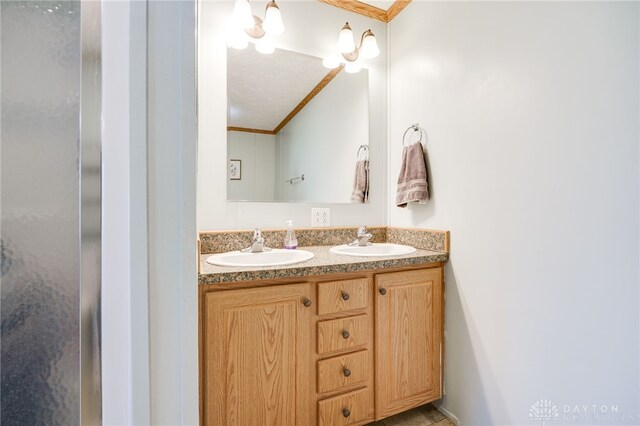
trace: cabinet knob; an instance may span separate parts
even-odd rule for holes
[[[303,301],[303,305],[306,307],[310,307],[312,305],[312,301],[308,298],[304,298]]]
[[[342,295],[341,294],[343,300],[345,301],[349,300],[350,296],[347,292],[343,292]]]
[[[348,339],[350,336],[350,334],[348,330],[344,330],[342,333],[342,335],[344,339]]]
[[[380,289],[379,287],[379,292],[381,295],[385,295],[387,292],[386,288],[382,287]]]
[[[348,368],[344,368],[343,371],[343,373],[345,377],[349,377],[351,374],[351,370]]]
[[[343,416],[346,418],[350,416],[351,412],[348,408],[344,408],[342,411]]]

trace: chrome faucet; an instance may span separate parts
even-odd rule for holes
[[[358,228],[356,240],[349,244],[349,246],[368,246],[372,244],[369,240],[374,236],[372,234],[368,232],[366,226],[362,226]]]
[[[246,248],[241,250],[241,252],[245,252],[258,253],[271,250],[272,249],[264,245],[264,239],[262,235],[261,229],[259,227],[254,229],[254,233],[252,239],[251,245]]]

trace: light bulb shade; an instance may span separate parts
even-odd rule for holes
[[[251,9],[251,7],[248,0],[236,0],[234,5],[234,9],[232,18],[239,27],[244,28],[249,28],[254,27],[255,23]]]
[[[332,69],[337,68],[340,64],[340,59],[334,55],[330,55],[332,56],[325,57],[322,62],[323,66],[327,68]]]
[[[356,49],[351,28],[347,22],[343,27],[339,35],[337,46],[340,53],[349,53],[355,51]]]
[[[227,44],[230,47],[237,49],[244,49],[248,46],[249,40],[247,35],[244,30],[236,26],[232,26],[232,27],[228,33]]]
[[[371,30],[367,30],[364,34],[362,43],[359,52],[362,58],[369,59],[377,57],[380,53],[375,36]]]
[[[352,62],[350,62],[346,64],[344,70],[348,73],[358,73],[362,68],[359,64]]]
[[[255,44],[255,48],[259,53],[266,54],[270,54],[274,52],[275,50],[275,46],[273,42],[266,36],[264,36],[256,41]]]
[[[276,35],[284,33],[284,26],[280,10],[275,1],[271,1],[267,6],[265,15],[265,19],[262,26],[265,32]]]

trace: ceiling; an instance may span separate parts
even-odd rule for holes
[[[327,69],[323,67],[321,59],[308,55],[277,49],[273,54],[265,55],[250,47],[242,50],[228,49],[228,126],[272,131],[297,106],[328,73]]]
[[[381,9],[386,10],[396,1],[393,0],[389,1],[385,1],[369,0],[368,1],[360,0],[362,2]]]

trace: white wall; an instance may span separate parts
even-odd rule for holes
[[[198,425],[198,374],[196,232],[196,99],[195,0],[148,1],[148,41],[147,45],[148,61],[147,85],[148,95],[147,123],[148,141],[148,219],[149,311],[150,425]]]
[[[227,192],[229,200],[273,200],[275,195],[276,140],[275,135],[260,134],[244,132],[231,131],[227,133],[227,147],[228,159],[241,159],[241,180],[234,180],[226,179],[227,185]]]
[[[126,2],[112,0],[102,3],[102,116],[103,120],[102,139],[102,330],[102,421],[103,425],[150,424],[149,375],[147,232],[145,224],[147,219],[146,136],[146,4],[142,2]]]
[[[409,124],[419,120],[429,134],[428,149],[434,199],[426,206],[390,207],[388,224],[451,230],[451,257],[446,272],[446,396],[442,405],[460,418],[462,424],[487,425],[541,424],[529,418],[529,407],[538,399],[551,399],[563,417],[564,405],[618,405],[619,414],[637,415],[639,411],[639,189],[639,3],[587,2],[412,2],[390,25],[390,134],[389,198],[395,197],[394,183],[399,169],[400,137]],[[609,424],[637,424],[639,417],[618,418]],[[592,418],[580,417],[573,424],[595,424]],[[552,424],[568,424],[562,417]]]
[[[363,70],[358,73],[352,74],[341,72],[288,123],[276,136],[277,143],[276,186],[277,199],[288,201],[350,202],[356,158],[359,147],[369,142],[369,107],[367,70]],[[290,185],[285,180],[305,174],[305,182]]]
[[[201,1],[199,15],[198,112],[199,116],[198,175],[197,193],[198,205],[197,220],[199,230],[250,228],[257,226],[269,227],[283,226],[285,219],[293,219],[297,226],[310,226],[310,210],[312,206],[323,206],[332,208],[332,226],[385,223],[386,177],[386,29],[383,23],[315,1],[284,2],[280,5],[286,30],[279,40],[278,47],[321,57],[334,51],[340,28],[348,21],[357,35],[370,28],[376,35],[382,55],[369,63],[369,75],[370,121],[369,128],[371,155],[371,191],[369,204],[355,205],[350,204],[256,203],[227,202],[226,191],[226,96],[226,46],[223,32],[232,11],[232,2]],[[254,13],[261,14],[264,9],[264,2],[252,2]]]
[[[129,184],[129,169],[121,165],[129,163],[129,105],[128,101],[129,79],[129,4],[125,2],[109,2],[104,3],[103,12],[103,107],[103,176],[102,195],[103,199],[102,228],[102,336],[102,389],[103,413],[102,420],[105,425],[123,425],[131,422],[131,387],[128,379],[131,375],[130,261]],[[127,31],[122,30],[123,23]]]
[[[196,154],[195,0],[138,2],[113,0],[103,3],[103,105],[103,172],[102,321],[103,425],[198,425],[196,226],[195,219]]]

